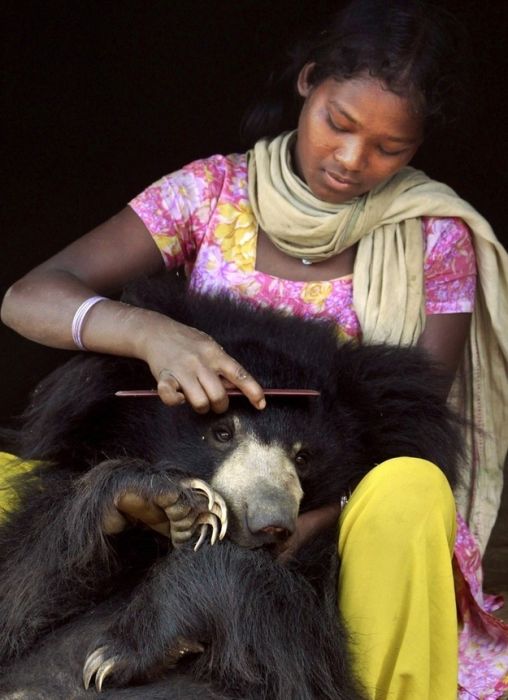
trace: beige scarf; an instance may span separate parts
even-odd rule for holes
[[[292,170],[290,148],[296,134],[292,131],[271,141],[259,141],[248,155],[249,200],[259,225],[277,247],[290,255],[318,261],[332,256],[358,242],[358,250],[354,267],[354,307],[360,321],[364,342],[414,345],[424,329],[425,317],[421,216],[460,217],[473,232],[478,270],[477,296],[468,343],[450,398],[454,408],[477,428],[467,430],[468,468],[456,493],[459,508],[483,550],[495,521],[502,489],[503,466],[508,446],[508,256],[485,219],[446,185],[433,181],[422,172],[408,166],[373,191],[346,204],[334,205],[318,200]]]

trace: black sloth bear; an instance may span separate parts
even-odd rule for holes
[[[350,672],[345,634],[336,609],[337,556],[335,531],[324,533],[301,548],[288,564],[277,561],[275,546],[294,530],[297,513],[341,500],[375,464],[400,455],[423,457],[440,465],[451,484],[455,484],[460,447],[458,428],[442,397],[441,377],[417,350],[339,345],[332,325],[291,318],[218,297],[210,298],[182,292],[176,277],[166,275],[133,285],[125,294],[125,301],[162,312],[210,334],[266,387],[318,389],[319,396],[269,397],[267,408],[259,413],[242,397],[234,397],[226,414],[199,415],[186,406],[169,408],[156,398],[117,398],[115,391],[150,387],[153,381],[145,364],[135,360],[90,354],[77,356],[41,383],[10,447],[24,459],[35,458],[42,463],[34,472],[14,480],[20,505],[0,529],[0,653],[2,698],[48,699],[100,697],[145,699],[358,700],[364,696]],[[165,504],[176,525],[184,512],[182,539],[193,540],[174,548],[166,538],[134,524],[115,530],[116,501],[127,490]]]

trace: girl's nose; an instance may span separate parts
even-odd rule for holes
[[[340,148],[336,150],[334,155],[335,159],[341,166],[345,170],[349,172],[355,172],[360,171],[365,167],[366,159],[365,146],[355,139],[351,139],[342,144]]]

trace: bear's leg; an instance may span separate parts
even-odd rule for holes
[[[341,516],[339,542],[341,561],[339,584],[339,606],[352,637],[352,650],[358,675],[373,698],[406,697],[416,700],[451,700],[457,697],[458,635],[453,575],[451,562],[455,532],[455,508],[452,492],[442,472],[430,462],[416,458],[398,458],[384,462],[371,471],[358,485]]]
[[[180,638],[203,646],[204,651],[195,657],[188,670],[196,681],[212,682],[219,691],[235,690],[235,697],[256,700],[313,700],[317,697],[332,700],[358,700],[360,696],[350,672],[344,638],[335,610],[330,611],[312,586],[301,575],[279,564],[266,552],[246,549],[225,542],[214,548],[207,546],[197,553],[185,549],[175,553],[159,566],[148,583],[139,589],[129,605],[105,634],[92,645],[85,664],[84,676],[85,684],[93,682],[100,687],[106,679],[114,685],[124,685],[134,681],[150,681],[173,660],[170,653]]]
[[[5,700],[90,700],[98,696],[92,689],[86,691],[81,680],[83,660],[91,640],[97,637],[116,617],[121,605],[121,600],[111,599],[69,623],[61,626],[58,630],[42,639],[30,653],[10,664],[0,676],[0,699]],[[101,698],[115,700],[232,700],[230,695],[216,694],[209,684],[194,681],[180,671],[173,672],[170,677],[157,682],[120,690],[116,688],[102,694]]]
[[[183,539],[205,523],[212,523],[215,537],[225,534],[227,515],[222,498],[205,484],[180,473],[172,473],[168,464],[152,465],[141,460],[111,460],[99,464],[79,478],[47,470],[38,482],[29,474],[20,490],[23,495],[21,505],[0,530],[0,661],[4,661],[25,651],[42,633],[83,610],[92,601],[108,593],[109,585],[122,569],[123,564],[115,547],[115,539],[109,536],[115,529],[107,530],[115,522],[116,503],[124,492],[138,493],[147,500],[159,501],[166,505],[168,517],[174,517],[179,536]]]

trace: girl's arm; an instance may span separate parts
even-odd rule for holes
[[[448,314],[437,314],[427,315],[425,328],[418,342],[419,346],[423,348],[430,354],[431,358],[442,366],[449,380],[445,388],[449,391],[463,354],[466,341],[468,337],[471,321],[471,313],[452,313]]]
[[[77,309],[84,300],[95,294],[108,295],[136,277],[157,272],[163,265],[162,259],[145,226],[129,207],[73,243],[30,272],[11,287],[5,296],[1,310],[2,321],[25,337],[52,347],[75,349],[71,333],[72,320]],[[263,391],[255,380],[210,337],[194,329],[178,323],[158,313],[107,300],[95,305],[88,313],[83,327],[82,340],[89,350],[142,359],[147,362],[158,384],[158,390],[164,402],[174,405],[186,400],[200,413],[211,409],[220,412],[227,409],[228,401],[221,377],[227,379],[244,392],[254,406],[264,408]]]

